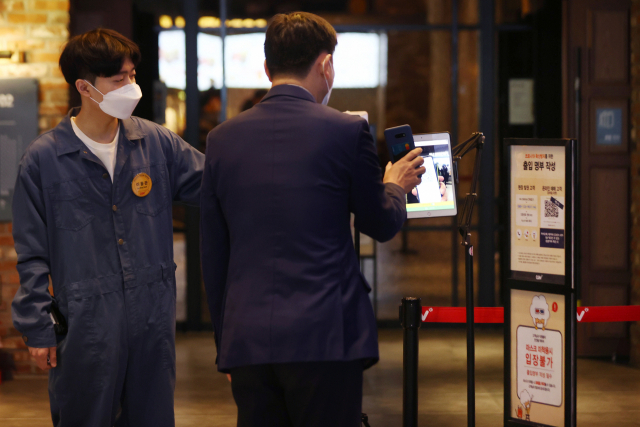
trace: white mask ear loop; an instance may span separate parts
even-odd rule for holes
[[[333,67],[330,60],[328,55],[323,62],[323,69],[325,81],[327,85],[328,90],[332,89],[332,87],[330,88],[328,83],[327,74],[328,73],[324,72],[324,67],[327,61],[329,61],[329,64],[332,69],[332,73],[333,71]],[[335,79],[335,76],[334,77]]]
[[[89,82],[85,79],[82,80],[84,81],[97,91],[104,97],[105,95]],[[101,103],[95,100],[95,99],[90,96],[90,99],[97,103],[99,106],[100,104]]]
[[[326,62],[329,58],[329,56],[327,56],[323,62],[323,72],[328,91],[324,98],[322,102],[323,105],[327,105],[329,101],[330,97],[333,87],[329,87],[326,70],[324,72],[324,67]],[[333,67],[331,63],[331,61],[329,61],[329,65],[331,66],[332,70],[332,72],[334,72]],[[334,74],[334,80],[335,78],[335,72]]]

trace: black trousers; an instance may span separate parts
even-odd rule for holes
[[[237,368],[231,370],[232,384],[232,392],[238,408],[238,427],[360,427],[362,405],[363,365],[361,360],[342,362],[308,362],[246,366]]]

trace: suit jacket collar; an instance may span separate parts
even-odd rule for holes
[[[279,96],[288,96],[297,98],[309,101],[315,103],[317,102],[311,93],[305,89],[299,86],[288,84],[283,84],[272,87],[267,94],[263,98],[261,102],[263,102],[271,98]]]
[[[85,149],[84,143],[76,136],[71,123],[71,117],[77,116],[80,111],[80,107],[76,107],[71,109],[67,115],[54,130],[56,145],[56,152],[58,156]],[[132,118],[119,121],[120,131],[121,135],[124,135],[125,139],[133,145],[135,140],[141,139],[146,135],[139,126]]]

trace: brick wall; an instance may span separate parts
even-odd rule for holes
[[[39,82],[39,98],[40,102],[39,121],[39,131],[43,132],[50,129],[59,123],[68,110],[68,87],[58,67],[58,60],[62,47],[68,38],[69,0],[0,0],[0,50],[18,50],[26,53],[26,63],[0,64],[0,78],[37,78]],[[28,353],[19,333],[14,329],[11,320],[10,304],[20,283],[16,269],[16,255],[13,244],[11,223],[0,223],[0,344],[4,350],[13,354],[19,373],[35,373],[39,371],[30,360]]]
[[[632,83],[631,106],[631,145],[632,149],[631,162],[631,218],[632,224],[631,253],[632,269],[631,292],[631,305],[640,305],[640,0],[632,0],[630,41],[631,47],[631,69]],[[640,368],[640,321],[631,325],[631,363]]]

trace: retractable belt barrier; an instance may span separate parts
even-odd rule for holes
[[[475,426],[475,403],[474,380],[473,372],[469,373],[469,368],[473,369],[474,362],[473,353],[473,337],[469,338],[469,334],[473,329],[472,324],[504,324],[505,309],[501,307],[490,308],[480,307],[475,307],[472,316],[465,307],[437,307],[421,306],[421,298],[404,297],[399,312],[404,334],[403,345],[403,427],[417,427],[418,411],[418,385],[417,380],[418,374],[419,330],[422,323],[467,323],[467,330],[468,358],[467,356],[468,403],[471,407],[468,411],[468,426]],[[584,306],[576,308],[576,323],[599,322],[629,322],[640,321],[640,306]]]
[[[578,323],[597,322],[615,322],[640,321],[640,306],[586,306],[577,308],[576,317]],[[422,323],[466,323],[466,308],[462,307],[430,307],[426,306],[422,308]],[[504,309],[500,307],[491,308],[477,307],[474,310],[474,323],[504,323]]]

